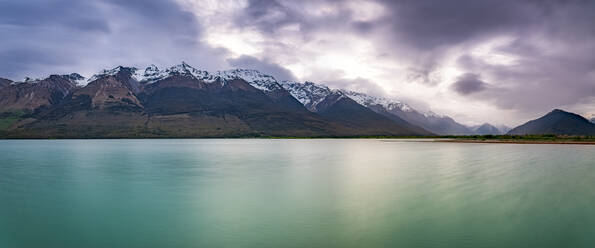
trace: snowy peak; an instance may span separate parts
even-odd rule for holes
[[[62,77],[66,78],[73,82],[74,83],[78,86],[84,86],[86,83],[86,78],[81,75],[77,73],[73,73],[66,75],[62,75]]]
[[[182,75],[194,77],[194,78],[203,80],[211,78],[210,74],[206,71],[199,70],[191,66],[184,62],[181,63],[181,64],[173,66],[165,70],[167,71],[164,71],[170,75]]]
[[[181,64],[173,66],[164,70],[160,70],[157,66],[153,64],[149,66],[144,70],[140,70],[134,67],[129,67],[119,66],[112,69],[105,69],[96,74],[89,78],[88,83],[104,77],[109,76],[114,76],[119,74],[120,72],[125,71],[129,72],[133,78],[139,82],[150,83],[158,81],[172,75],[181,75],[203,80],[211,78],[208,72],[196,69],[184,62],[181,63]]]
[[[160,76],[161,72],[157,66],[153,64],[149,66],[144,70],[143,76],[149,78],[156,77]]]
[[[180,64],[173,66],[164,70],[160,70],[156,65],[151,65],[142,72],[136,72],[133,76],[138,82],[151,83],[156,82],[170,76],[179,75],[200,80],[206,83],[211,83],[219,81],[223,84],[228,80],[239,79],[243,79],[251,85],[256,88],[263,91],[274,91],[282,88],[274,77],[267,75],[255,70],[239,69],[220,71],[214,73],[210,73],[207,71],[197,69],[184,62]]]
[[[86,81],[84,77],[77,73],[72,73],[70,74],[59,75],[53,74],[51,75],[42,79],[43,78],[36,78],[34,79],[29,77],[25,77],[24,81],[18,82],[11,82],[12,86],[13,85],[24,83],[28,83],[31,84],[38,83],[42,81],[51,79],[55,77],[57,77],[65,79],[71,82],[75,85],[80,86],[84,86]]]
[[[288,81],[283,81],[281,84],[290,94],[300,102],[308,109],[315,112],[317,109],[317,105],[326,99],[329,95],[338,96],[337,101],[343,97],[347,97],[353,100],[359,104],[366,107],[370,107],[378,105],[389,111],[398,109],[404,112],[411,112],[415,110],[408,105],[399,101],[385,98],[371,96],[369,95],[353,91],[331,89],[326,86],[306,81],[303,83]]]
[[[278,82],[273,76],[267,75],[255,70],[245,69],[232,69],[234,70],[219,71],[215,74],[224,80],[231,80],[239,78],[244,80],[254,87],[258,89],[266,92],[271,91],[282,89],[281,85]]]
[[[139,82],[148,82],[148,83],[152,82],[157,81],[166,77],[169,75],[166,71],[160,71],[158,67],[153,64],[149,66],[142,72],[137,71],[133,74],[133,78],[137,80]]]
[[[124,71],[128,71],[133,74],[137,72],[137,68],[134,67],[130,67],[118,66],[112,69],[105,69],[96,74],[95,74],[86,81],[88,82],[92,82],[101,78],[109,76],[115,76]]]
[[[307,81],[304,83],[289,81],[281,82],[282,87],[288,91],[291,95],[301,103],[309,110],[314,112],[318,111],[317,110],[316,106],[325,99],[329,95],[337,94],[344,95],[343,93],[337,90],[332,90],[326,86],[313,83]]]
[[[410,112],[414,111],[410,106],[406,104],[399,101],[380,97],[376,97],[361,93],[352,91],[347,91],[343,90],[342,92],[347,96],[361,105],[368,107],[378,105],[384,108],[389,111],[396,109],[406,112]]]

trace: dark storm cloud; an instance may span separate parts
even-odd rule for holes
[[[169,65],[184,60],[202,67],[221,64],[223,60],[216,58],[227,51],[213,49],[200,42],[201,26],[193,14],[185,10],[173,0],[164,1],[156,0],[130,0],[126,1],[108,0],[81,1],[75,0],[26,0],[20,1],[0,0],[0,30],[3,35],[0,41],[0,74],[5,77],[20,79],[28,75],[39,77],[52,73],[66,73],[75,71],[88,74],[101,69],[116,66],[120,64],[138,66],[154,63],[164,65]]]
[[[105,0],[105,2],[117,7],[116,9],[122,14],[132,16],[136,19],[142,20],[142,26],[136,27],[149,31],[154,30],[154,31],[167,33],[185,37],[192,39],[196,38],[200,30],[198,23],[193,13],[182,10],[174,1],[142,0],[128,0],[124,1],[118,0]]]
[[[369,30],[370,26],[369,23],[352,20],[352,11],[343,5],[348,1],[338,0],[304,0],[299,2],[283,0],[249,0],[246,8],[234,17],[234,23],[240,27],[254,27],[269,35],[275,35],[278,30],[293,24],[299,24],[303,36],[307,39],[312,32],[319,31],[342,29],[345,25],[349,26],[352,30],[359,29],[363,31]],[[328,13],[317,15],[312,13],[316,11],[323,5],[331,6],[333,11]]]
[[[368,21],[355,20],[353,10],[345,7],[346,3],[355,1],[342,0],[303,1],[304,4],[332,6],[335,11],[324,15],[312,15],[312,9],[295,7],[291,1],[277,0],[250,0],[247,7],[235,19],[236,24],[240,26],[251,26],[256,27],[265,32],[272,33],[289,24],[297,23],[301,25],[304,32],[310,32],[314,30],[332,30],[340,26],[350,28],[354,31],[367,32],[375,28],[383,26],[390,27],[390,32],[382,34],[388,38],[395,38],[391,41],[421,49],[433,49],[444,45],[455,44],[478,38],[484,35],[502,32],[520,31],[530,25],[535,24],[535,20],[542,17],[553,4],[547,1],[515,0],[457,0],[453,1],[433,0],[377,0],[387,11],[384,16]]]
[[[479,74],[469,73],[465,73],[457,78],[457,80],[450,87],[459,94],[466,95],[482,91],[487,88],[487,83],[481,80]]]
[[[0,3],[0,24],[4,26],[9,25],[25,27],[60,26],[68,28],[89,31],[101,31],[105,32],[109,31],[108,23],[97,14],[97,10],[96,2],[90,1],[78,1],[58,0],[48,1],[26,0],[21,1],[3,0]]]
[[[300,18],[298,14],[275,0],[250,0],[248,6],[241,15],[237,16],[235,20],[237,24],[250,24],[259,26],[263,31],[273,31],[283,26],[283,25],[299,21]]]
[[[531,25],[534,18],[538,17],[540,10],[527,1],[509,0],[459,0],[453,1],[431,0],[417,1],[413,0],[391,1],[382,1],[392,14],[381,21],[389,25],[393,31],[390,35],[394,38],[410,46],[422,49],[433,49],[448,45],[457,44],[496,33],[516,32],[521,27]]]
[[[254,69],[266,74],[274,77],[278,80],[288,80],[295,81],[296,78],[291,71],[274,63],[266,61],[247,55],[244,55],[237,58],[229,59],[226,61],[232,66],[238,68],[250,69]]]

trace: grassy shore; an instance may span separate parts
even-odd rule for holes
[[[117,136],[67,136],[45,137],[29,136],[25,134],[21,135],[8,136],[3,133],[5,126],[11,125],[13,116],[8,116],[3,121],[0,117],[0,139],[198,139],[218,139],[222,138],[237,139],[372,139],[401,140],[414,139],[429,142],[475,143],[504,143],[527,144],[584,144],[595,145],[595,136],[579,136],[557,135],[474,135],[462,136],[456,135],[434,136],[339,136],[276,136],[254,135],[222,136],[170,136],[165,135],[161,136],[127,135]]]
[[[551,135],[482,135],[460,136],[440,136],[445,139],[437,140],[439,142],[471,143],[505,143],[528,144],[582,144],[595,145],[595,136],[580,136],[558,135],[549,134]]]

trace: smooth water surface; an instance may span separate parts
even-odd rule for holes
[[[563,145],[465,144],[385,140],[290,140],[209,139],[205,140],[0,140],[0,247],[7,248],[151,247],[554,247],[595,247],[595,146]]]

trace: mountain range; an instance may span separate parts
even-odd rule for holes
[[[76,73],[64,75],[52,75],[43,79],[26,79],[20,82],[0,78],[0,137],[56,138],[115,137],[231,137],[286,136],[310,137],[466,135],[505,134],[511,129],[504,126],[496,127],[487,123],[477,126],[466,126],[449,117],[429,111],[422,113],[403,102],[342,89],[332,89],[322,84],[310,82],[278,81],[273,77],[255,70],[241,69],[212,72],[197,69],[185,63],[163,69],[152,65],[143,70],[121,66],[100,72],[87,79]],[[518,128],[510,132],[516,133]]]
[[[163,70],[151,65],[144,70],[121,66],[95,74],[87,80],[78,74],[52,75],[44,79],[28,79],[17,83],[3,78],[0,82],[0,128],[2,137],[58,138],[97,137],[226,137],[293,136],[303,137],[320,136],[416,136],[434,135],[433,133],[396,117],[389,118],[359,104],[339,91],[323,87],[307,89],[308,83],[298,84],[304,87],[288,90],[290,85],[298,86],[289,82],[280,82],[271,76],[252,70],[238,69],[211,73],[193,68],[185,62]],[[305,94],[317,98],[308,105],[296,99],[296,94]],[[312,92],[321,88],[326,92]]]

